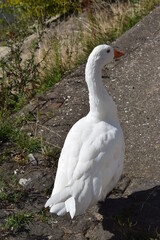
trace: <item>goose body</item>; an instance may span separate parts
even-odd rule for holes
[[[84,213],[86,209],[105,199],[106,195],[115,187],[121,175],[123,169],[124,153],[124,139],[117,115],[117,109],[114,102],[107,92],[103,85],[101,78],[101,71],[104,66],[105,65],[113,60],[114,56],[117,57],[121,55],[121,53],[114,50],[111,46],[105,45],[99,45],[93,50],[88,59],[85,72],[85,76],[89,92],[89,96],[90,110],[88,114],[73,125],[67,136],[60,156],[53,190],[51,196],[46,203],[45,207],[50,206],[50,212],[55,213],[58,215],[63,215],[69,211],[71,218],[79,214]]]

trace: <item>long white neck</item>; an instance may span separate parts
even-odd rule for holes
[[[97,119],[105,120],[109,122],[117,122],[117,110],[116,106],[114,102],[107,92],[103,85],[101,77],[101,74],[102,68],[96,61],[89,58],[86,66],[85,73],[85,77],[88,87],[89,93],[90,113],[93,116],[99,118]]]

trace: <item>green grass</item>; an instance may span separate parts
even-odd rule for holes
[[[30,28],[26,23],[21,20],[19,21],[24,23],[17,29],[16,24],[12,25],[10,30],[13,34],[6,35],[8,39],[8,44],[11,48],[11,53],[6,62],[4,59],[0,60],[0,64],[3,70],[3,78],[0,82],[1,87],[0,104],[1,105],[0,110],[4,112],[10,111],[10,113],[19,111],[28,101],[30,99],[36,95],[45,91],[61,80],[64,75],[86,61],[87,58],[92,49],[97,45],[103,43],[109,43],[116,39],[138,22],[140,19],[153,9],[156,4],[160,3],[160,0],[130,0],[127,2],[122,3],[118,0],[116,5],[113,1],[110,1],[107,8],[103,1],[94,0],[92,3],[94,9],[93,13],[90,8],[86,10],[87,16],[88,14],[87,30],[84,28],[83,23],[79,20],[79,26],[76,32],[66,32],[66,38],[61,40],[61,36],[55,34],[54,38],[51,41],[50,50],[44,54],[44,59],[42,60],[41,69],[42,74],[39,73],[39,64],[35,60],[36,51],[39,44],[43,44],[43,34],[39,32],[37,36],[39,40],[38,41],[34,40],[31,44],[30,49],[31,56],[22,65],[22,60],[21,55],[23,42],[27,35]],[[107,12],[109,7],[111,11]],[[103,12],[103,17],[101,16],[101,12]]]
[[[144,0],[142,1],[130,0],[124,9],[120,10],[124,5],[117,1],[118,7],[114,4],[110,4],[111,9],[115,7],[115,13],[111,15],[113,19],[109,25],[105,25],[107,22],[107,17],[105,20],[105,14],[102,18],[100,13],[106,8],[97,9],[96,15],[88,11],[88,32],[85,33],[81,22],[79,22],[79,27],[77,36],[70,32],[68,34],[69,42],[61,42],[57,35],[52,40],[52,54],[48,53],[51,62],[47,64],[48,59],[44,59],[42,70],[43,70],[43,74],[40,77],[38,66],[35,60],[36,42],[32,43],[31,52],[31,57],[22,64],[21,53],[21,48],[26,35],[26,27],[24,31],[17,31],[15,36],[16,44],[12,38],[8,40],[12,50],[12,52],[9,57],[9,61],[1,60],[1,66],[4,71],[3,78],[0,83],[2,91],[0,95],[0,110],[1,114],[0,119],[0,142],[4,142],[9,141],[13,142],[18,151],[25,155],[36,151],[40,151],[42,146],[41,141],[35,137],[28,136],[27,132],[21,131],[21,127],[23,125],[27,118],[19,120],[19,123],[12,124],[8,117],[11,113],[19,111],[30,98],[35,96],[35,95],[45,91],[56,83],[69,71],[75,68],[87,60],[87,58],[92,49],[97,45],[103,43],[109,43],[111,42],[120,36],[134,25],[154,7],[160,0]],[[28,121],[31,120],[35,121],[35,117],[28,114]],[[8,77],[9,75],[10,85],[7,85]],[[100,6],[95,5],[95,9]],[[29,85],[31,89],[26,89]]]
[[[47,223],[49,218],[47,214],[45,213],[49,213],[45,210],[47,209],[45,209],[41,211],[37,214],[35,214],[34,218],[36,221],[40,221],[46,223]]]
[[[27,132],[21,130],[22,125],[20,124],[20,120],[16,122],[14,123],[12,122],[8,119],[1,119],[0,122],[0,139],[1,143],[6,143],[4,142],[10,141],[14,147],[15,148],[25,156],[26,156],[30,153],[41,151],[41,140],[35,137],[32,137],[27,134]],[[8,148],[9,153],[8,151],[7,153],[7,148],[3,155],[3,157],[9,155],[10,151]],[[21,122],[22,124],[22,119]],[[16,123],[18,122],[18,124]],[[2,159],[2,156],[1,157]]]
[[[6,141],[10,140],[10,139],[12,136],[14,131],[13,128],[7,120],[7,119],[2,123],[0,120],[0,141],[4,141],[2,142]]]
[[[9,204],[14,204],[19,202],[23,196],[24,194],[23,190],[20,187],[18,183],[18,179],[17,179],[16,175],[10,175],[7,173],[3,174],[5,173],[2,171],[0,171],[0,201]]]
[[[17,190],[13,192],[9,193],[8,193],[5,191],[0,190],[0,201],[5,202],[12,204],[18,203],[21,199],[23,195],[22,191],[17,191]]]
[[[58,161],[60,156],[61,149],[57,147],[52,147],[52,148],[48,146],[44,148],[44,153],[48,160],[48,162],[51,162],[54,160],[54,166],[52,162],[52,164],[52,165],[54,169],[55,170],[56,170],[58,165]]]
[[[125,6],[118,1],[118,6],[110,4],[111,10],[114,6],[116,14],[115,12],[112,17],[113,19],[110,24],[110,28],[106,25],[107,19],[101,17],[100,11],[96,13],[95,15],[88,11],[88,33],[84,34],[84,30],[80,21],[79,25],[78,34],[74,35],[71,31],[68,36],[70,41],[70,46],[65,42],[62,43],[56,35],[52,41],[52,54],[48,53],[51,63],[47,64],[47,59],[45,59],[46,63],[42,67],[43,73],[40,78],[38,65],[35,61],[35,53],[37,44],[36,42],[32,43],[31,52],[31,57],[22,64],[21,54],[21,50],[26,34],[26,27],[24,31],[16,32],[15,38],[17,41],[15,45],[14,39],[8,39],[12,50],[7,62],[2,58],[1,65],[4,71],[3,78],[0,83],[1,85],[0,104],[1,102],[0,110],[1,114],[0,119],[0,142],[12,141],[17,149],[21,152],[26,155],[35,151],[41,151],[41,140],[37,139],[38,138],[28,136],[27,132],[21,131],[21,127],[27,119],[19,120],[19,127],[16,123],[12,125],[8,117],[11,113],[19,111],[30,98],[41,92],[44,92],[56,83],[63,77],[65,73],[75,68],[82,63],[85,62],[91,50],[97,45],[103,43],[109,43],[117,38],[134,25],[154,7],[160,0],[146,0],[142,1],[130,0],[124,9],[124,12],[119,9]],[[35,121],[35,117],[29,114],[28,119]],[[9,75],[10,85],[7,85]],[[26,89],[31,83],[31,89]],[[96,4],[95,9],[99,7]],[[104,7],[99,9],[103,11]]]
[[[41,150],[41,143],[39,139],[37,138],[32,137],[28,136],[26,132],[19,131],[21,130],[19,129],[18,129],[16,134],[13,137],[14,142],[15,140],[15,144],[18,150],[19,150],[26,154],[26,155],[30,153],[36,152]]]
[[[2,227],[2,229],[6,231],[11,230],[9,231],[15,232],[21,229],[26,226],[32,217],[32,214],[29,213],[29,214],[22,212],[19,213],[10,215],[6,218],[6,222]]]

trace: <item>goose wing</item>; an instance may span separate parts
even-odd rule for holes
[[[60,158],[54,187],[51,198],[47,202],[46,206],[51,206],[51,211],[58,214],[57,209],[58,206],[59,215],[63,214],[69,211],[72,217],[76,214],[83,213],[86,209],[89,206],[96,203],[101,197],[102,193],[111,179],[117,167],[118,158],[123,159],[123,137],[118,129],[104,122],[101,122],[92,124],[88,124],[84,118],[82,121],[73,126],[66,139]],[[81,126],[85,124],[86,128],[86,132]],[[73,206],[75,210],[73,214]],[[72,205],[65,205],[71,203]],[[62,205],[64,209],[61,209]]]

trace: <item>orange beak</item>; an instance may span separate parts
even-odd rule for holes
[[[114,59],[116,59],[124,55],[124,53],[115,49],[114,50]]]

